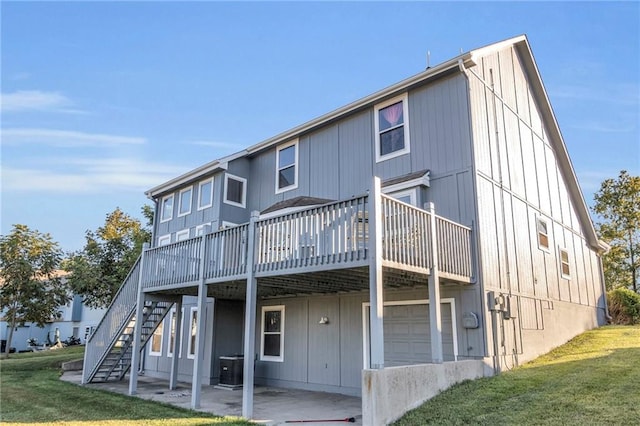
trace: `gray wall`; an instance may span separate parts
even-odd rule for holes
[[[590,308],[579,310],[581,317],[572,319],[580,327],[566,326],[576,334],[584,329],[583,324],[597,324],[598,308],[603,308],[604,301],[599,269],[600,260],[593,249],[587,245],[582,225],[578,219],[565,182],[573,176],[564,176],[558,165],[554,149],[545,128],[537,102],[533,94],[517,53],[511,47],[483,58],[469,73],[470,95],[473,129],[481,261],[482,269],[481,282],[485,289],[515,295],[520,318],[513,320],[515,324],[499,324],[507,334],[506,344],[498,350],[508,354],[514,353],[525,354],[539,353],[539,345],[529,331],[524,333],[523,323],[546,315],[549,321],[553,309],[540,307],[554,301],[568,302]],[[546,219],[549,225],[549,252],[538,248],[536,223],[539,217]],[[560,278],[559,247],[568,249],[571,271],[571,279]],[[547,334],[546,348],[556,346],[564,342],[566,335],[553,338]],[[492,77],[495,87],[496,97],[490,89]],[[539,333],[544,332],[544,322],[540,321]],[[492,346],[491,332],[489,334],[489,353]]]

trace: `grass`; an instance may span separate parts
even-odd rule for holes
[[[435,424],[456,425],[623,425],[640,424],[640,326],[606,326],[580,335],[561,347],[525,365],[495,377],[466,382],[456,385],[402,417],[394,424],[398,426]]]
[[[57,350],[18,354],[12,354],[10,359],[0,361],[0,421],[4,424],[15,424],[36,423],[40,425],[51,424],[62,425],[145,425],[158,426],[173,425],[248,425],[253,424],[237,418],[220,417],[105,391],[86,388],[59,380],[61,363],[68,361],[82,359],[84,347],[76,346]]]

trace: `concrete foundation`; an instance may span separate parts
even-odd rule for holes
[[[477,379],[491,374],[489,370],[481,360],[465,360],[467,361],[446,362],[442,364],[425,364],[409,366],[391,367],[378,370],[363,370],[362,403],[363,425],[385,425],[396,420],[408,411],[418,406],[454,384],[469,379]]]

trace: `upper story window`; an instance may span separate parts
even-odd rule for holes
[[[293,142],[277,147],[276,170],[276,193],[287,191],[298,187],[298,141],[296,140]]]
[[[549,243],[548,222],[542,218],[538,218],[537,223],[538,247],[545,251],[549,251]]]
[[[570,279],[571,278],[570,269],[569,254],[567,249],[559,248],[560,266],[561,277],[566,279]]]
[[[224,194],[225,192],[224,202],[228,204],[244,208],[246,204],[246,184],[247,180],[243,178],[226,173],[225,178],[225,187]]]
[[[199,183],[198,198],[198,211],[212,206],[213,194],[213,178],[206,180]]]
[[[183,216],[188,214],[191,212],[192,192],[193,187],[189,187],[180,191],[178,216]]]
[[[264,306],[262,309],[262,330],[260,359],[266,361],[277,361],[282,362],[284,359],[284,314],[285,308],[283,304],[278,306]]]
[[[392,158],[409,152],[408,101],[407,93],[374,106],[375,117],[376,160],[377,162]]]
[[[160,222],[164,222],[172,219],[173,215],[173,207],[174,195],[172,194],[166,196],[162,198],[161,207],[161,217]]]
[[[167,235],[160,236],[158,239],[158,246],[162,246],[167,245],[171,243],[171,234],[167,234]]]

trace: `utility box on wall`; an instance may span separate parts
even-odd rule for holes
[[[243,381],[243,355],[235,355],[231,356],[220,356],[220,366],[219,385],[222,386],[232,388],[237,388],[242,387]]]

